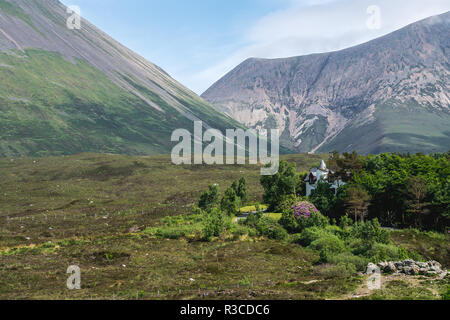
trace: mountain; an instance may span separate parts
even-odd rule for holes
[[[280,128],[282,134],[282,144],[296,152],[358,151],[362,153],[401,152],[429,152],[446,151],[450,150],[450,74],[449,69],[450,41],[450,12],[412,24],[393,33],[358,46],[335,52],[280,59],[248,59],[222,78],[201,96],[246,126],[254,128]]]
[[[208,103],[173,79],[164,71],[125,47],[85,20],[81,20],[81,30],[72,30],[67,27],[67,20],[71,15],[65,6],[56,0],[0,0],[0,156],[30,156],[61,155],[85,152],[136,154],[168,153],[173,145],[170,140],[173,130],[183,128],[193,131],[193,120],[203,120],[205,125],[223,131],[228,128],[243,127],[233,119],[219,112]]]

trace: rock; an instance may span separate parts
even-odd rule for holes
[[[129,233],[136,233],[140,231],[140,228],[138,226],[134,226],[129,229]]]
[[[402,273],[406,274],[407,275],[413,275],[414,273],[413,268],[409,266],[404,266],[406,267],[403,267]]]
[[[430,267],[429,271],[430,269],[431,272],[442,273],[442,269],[441,268],[437,266],[433,266],[434,267]]]
[[[381,268],[379,269],[384,271],[388,266],[388,262],[384,261],[386,262],[382,262],[378,263],[378,267]]]
[[[428,272],[428,268],[420,268],[419,270],[419,274],[422,275],[426,275]]]
[[[411,259],[407,259],[409,260],[404,260],[403,263],[403,265],[411,267],[411,266],[415,265],[415,261]]]
[[[442,266],[439,262],[435,261],[428,261],[427,263],[429,267],[438,267],[440,270],[442,267]]]
[[[419,275],[420,269],[417,265],[414,265],[410,268],[412,269],[410,274],[413,275]]]
[[[395,263],[391,262],[389,262],[387,267],[385,268],[385,272],[390,273],[397,273],[398,269],[396,268]]]
[[[409,258],[408,260],[392,262],[381,262],[376,265],[372,263],[368,264],[367,274],[371,274],[377,271],[377,267],[381,271],[385,273],[397,274],[398,275],[402,274],[409,275],[423,275],[434,276],[439,275],[447,271],[442,269],[442,265],[436,261],[421,262],[417,262]]]
[[[423,269],[424,268],[428,268],[428,264],[426,263],[420,262],[416,262],[416,264],[419,268]]]

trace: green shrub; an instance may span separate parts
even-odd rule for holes
[[[215,207],[219,205],[219,189],[217,185],[212,185],[210,186],[209,186],[208,190],[203,193],[200,198],[198,205],[199,208],[206,211],[210,211]]]
[[[250,214],[245,220],[241,220],[240,223],[252,228],[257,228],[258,225],[263,215],[261,212],[258,211],[254,214]]]
[[[342,227],[335,225],[330,225],[325,228],[325,230],[328,232],[333,234],[337,236],[341,239],[345,241],[347,241],[351,239],[352,235],[352,228],[350,227]]]
[[[352,264],[340,263],[336,265],[322,265],[316,268],[316,273],[326,279],[346,278],[350,277],[356,273],[356,269],[354,265]]]
[[[287,238],[288,234],[286,230],[275,220],[271,218],[267,217],[264,217],[260,218],[256,226],[256,230],[258,231],[260,235],[266,236],[270,239],[279,240],[283,240]]]
[[[301,232],[307,228],[316,227],[323,229],[325,229],[329,224],[329,219],[320,213],[314,212],[312,212],[309,218],[301,217],[298,218],[298,226],[300,232]]]
[[[302,244],[300,243],[302,236],[302,234],[297,233],[295,234],[290,234],[288,238],[288,240],[290,243],[297,244]]]
[[[383,229],[377,219],[364,223],[355,224],[352,229],[352,235],[353,237],[362,239],[370,243],[377,243],[390,244],[390,239],[389,232]]]
[[[340,217],[340,222],[339,224],[342,229],[345,229],[346,227],[350,227],[354,224],[352,219],[347,215]]]
[[[408,259],[410,258],[406,250],[398,247],[394,245],[390,244],[375,243],[365,252],[361,253],[365,256],[373,261],[371,262],[377,263],[383,261],[395,261]]]
[[[319,251],[320,257],[321,262],[328,262],[332,256],[342,253],[346,249],[345,244],[341,239],[334,235],[330,234],[325,234],[310,244],[309,248]]]
[[[321,238],[331,234],[327,233],[327,231],[323,229],[321,229],[317,227],[312,227],[304,230],[300,235],[299,244],[306,247],[309,246],[315,241]]]
[[[298,220],[294,215],[294,214],[291,209],[284,211],[283,212],[281,219],[279,220],[279,224],[288,232],[292,234],[296,233],[300,233],[299,231],[299,227]]]
[[[200,230],[200,227],[197,225],[179,225],[175,226],[166,226],[158,228],[150,228],[145,231],[148,234],[154,235],[159,238],[164,239],[178,239],[182,238],[187,237],[194,234]]]
[[[239,224],[235,224],[231,230],[232,233],[237,236],[243,236],[247,235],[256,234],[255,230],[247,226]]]
[[[265,231],[264,235],[266,236],[270,239],[277,240],[284,240],[288,237],[288,233],[287,232],[284,228],[279,225],[275,225],[265,230],[267,231]]]
[[[353,265],[357,271],[365,271],[367,266],[370,261],[370,259],[365,258],[358,256],[355,255],[349,252],[343,252],[341,253],[336,255],[329,258],[329,262],[336,265],[342,263],[346,265]]]
[[[283,226],[289,233],[302,233],[305,229],[313,227],[317,227],[323,229],[329,226],[329,219],[320,213],[316,212],[311,213],[310,217],[305,217],[301,216],[296,218],[292,210],[289,211],[285,211],[278,223]]]
[[[340,237],[341,233],[342,233],[342,229],[338,226],[334,225],[329,225],[325,227],[325,230],[330,233],[331,233]]]
[[[203,236],[207,241],[211,241],[212,237],[218,237],[224,232],[225,226],[225,220],[223,214],[219,209],[216,208],[211,210],[212,211],[204,215],[203,229],[202,232],[203,232]]]

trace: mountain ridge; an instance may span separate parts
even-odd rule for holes
[[[347,49],[326,53],[318,53],[304,56],[274,59],[251,58],[246,60],[204,92],[202,97],[248,127],[257,128],[277,126],[283,133],[283,145],[296,152],[329,152],[336,148],[340,151],[349,151],[353,148],[364,153],[390,151],[409,152],[436,152],[450,149],[450,135],[446,127],[450,126],[450,100],[448,88],[450,76],[448,59],[449,55],[449,31],[450,11],[441,15],[422,20],[385,36]],[[396,127],[391,120],[376,124],[378,135],[371,138],[373,145],[367,149],[367,141],[354,142],[354,138],[346,142],[342,134],[351,138],[350,127],[355,131],[362,126],[355,126],[355,122],[379,122],[381,109],[394,110],[393,116],[410,115],[411,111],[406,112],[416,101],[421,108],[417,111],[423,116],[416,121],[424,121],[436,139],[432,143],[425,134],[418,146],[412,146],[407,135],[414,124],[403,123]],[[427,114],[426,108],[439,113],[440,119]],[[391,134],[401,134],[395,140]],[[436,123],[439,133],[433,128]]]

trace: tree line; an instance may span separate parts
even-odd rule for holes
[[[450,219],[450,153],[426,155],[422,154],[400,154],[386,153],[379,155],[360,156],[356,152],[340,154],[334,151],[328,162],[328,166],[332,171],[329,178],[330,182],[340,178],[347,183],[338,189],[337,195],[327,181],[321,182],[308,199],[304,197],[306,184],[304,181],[308,173],[300,173],[296,171],[295,165],[282,161],[279,172],[273,176],[265,176],[261,178],[261,183],[264,189],[264,202],[270,206],[269,210],[280,212],[287,210],[300,199],[308,200],[316,206],[322,214],[338,221],[345,216],[351,217],[355,221],[363,221],[377,218],[383,226],[404,228],[411,227],[425,230],[448,231]]]

